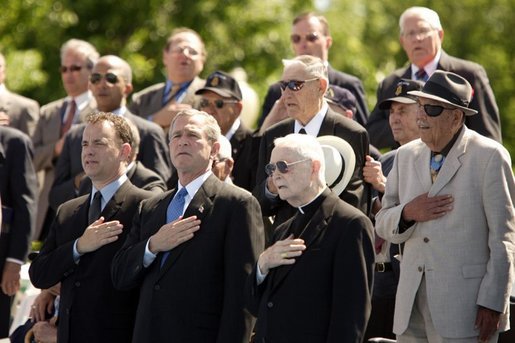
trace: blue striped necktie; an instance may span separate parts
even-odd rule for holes
[[[185,202],[185,198],[188,194],[186,189],[184,186],[180,191],[176,193],[173,199],[170,203],[167,209],[167,224],[177,219],[182,215],[184,207]],[[171,251],[167,251],[163,253],[161,261],[161,266],[162,268]]]

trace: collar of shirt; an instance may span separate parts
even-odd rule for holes
[[[76,97],[66,96],[65,101],[68,105],[69,107],[69,103],[73,100],[75,101],[77,110],[76,110],[73,121],[74,124],[79,122],[79,113],[87,107],[92,98],[92,94],[89,90],[81,94]],[[68,114],[68,108],[63,119],[63,122],[65,122]]]
[[[186,91],[189,86],[193,81],[194,80],[192,80],[180,84],[180,87],[174,97],[177,103],[181,102],[186,93]],[[173,84],[172,80],[167,80],[165,84],[164,94],[163,98],[167,98],[167,96],[171,91]]]
[[[116,192],[123,183],[128,180],[127,176],[126,174],[122,174],[119,178],[113,181],[107,185],[102,188],[101,190],[97,190],[94,185],[92,188],[90,204],[92,202],[94,195],[97,191],[100,191],[102,195],[101,207],[102,211],[106,205],[111,199]]]
[[[425,71],[429,77],[436,71],[441,55],[441,48],[437,53],[434,59],[424,66]],[[411,75],[411,79],[416,80],[415,74],[417,73],[420,68],[413,64],[411,64],[411,70],[412,74]]]
[[[128,109],[124,106],[121,107],[110,112],[112,113],[119,116],[124,116],[124,115],[127,110]]]
[[[306,133],[312,136],[317,137],[320,130],[320,128],[325,117],[329,107],[326,101],[323,102],[321,109],[305,126],[297,120],[295,120],[294,131],[297,134],[301,128],[305,129]]]
[[[136,161],[132,161],[127,167],[126,169],[126,173],[124,174],[127,174],[133,167],[134,169],[136,165]]]
[[[0,94],[2,94],[8,91],[7,90],[7,89],[4,83],[0,84]]]
[[[184,214],[185,209],[188,207],[190,202],[202,185],[212,173],[210,169],[207,172],[201,175],[195,179],[193,180],[185,186],[182,186],[178,181],[177,192],[178,192],[183,188],[185,187],[188,193],[188,194],[185,198],[185,202],[183,212]]]
[[[313,208],[318,208],[319,203],[318,203],[317,199],[319,199],[321,194],[328,188],[326,187],[321,191],[311,200],[307,203],[298,207],[299,212],[302,214],[304,214],[308,212],[311,212]]]
[[[241,121],[240,118],[237,118],[234,122],[233,124],[226,134],[225,137],[230,141],[232,137],[240,126],[241,125]]]

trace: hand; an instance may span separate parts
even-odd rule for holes
[[[86,176],[84,172],[81,172],[75,176],[74,179],[74,188],[78,190],[82,181]]]
[[[475,324],[476,329],[479,329],[479,342],[487,342],[498,329],[499,327],[501,313],[484,307],[483,306],[479,306],[477,313]]]
[[[189,104],[173,103],[169,103],[160,110],[153,115],[152,120],[159,125],[164,128],[168,128],[170,126],[171,122],[177,113],[183,110],[190,109],[193,107]]]
[[[36,298],[32,306],[31,307],[30,316],[34,322],[37,322],[46,320],[47,316],[52,314],[54,309],[54,303],[55,297],[50,290],[43,289],[40,294]]]
[[[260,129],[260,133],[262,133],[269,127],[289,117],[288,116],[285,103],[282,95],[274,104],[274,105],[265,119],[262,124]]]
[[[452,195],[443,195],[431,197],[428,197],[428,193],[420,195],[409,202],[404,208],[402,214],[404,220],[409,221],[423,222],[428,221],[442,217],[453,209],[453,199]]]
[[[47,322],[48,321],[37,322],[33,327],[33,332],[36,343],[57,343],[57,328],[55,324],[51,321]]]
[[[385,193],[386,177],[382,174],[381,163],[378,161],[374,160],[371,156],[367,155],[366,160],[365,166],[363,168],[363,174],[364,180],[372,185],[374,189],[382,193]]]
[[[278,241],[264,251],[258,258],[258,265],[262,274],[267,275],[270,269],[283,265],[290,265],[295,263],[295,257],[299,257],[306,248],[303,239],[293,239],[293,235],[291,235],[284,240]]]
[[[118,221],[104,222],[104,217],[100,217],[100,218],[87,227],[82,236],[78,240],[76,248],[80,255],[82,254],[94,251],[105,245],[112,243],[118,239],[118,235],[122,233],[123,225]]]
[[[268,191],[273,194],[276,195],[278,194],[278,190],[273,180],[272,176],[270,176],[267,178],[267,182],[266,186]]]
[[[149,243],[149,249],[152,253],[156,254],[160,252],[171,250],[181,244],[193,238],[195,232],[199,230],[201,221],[195,216],[191,216],[182,220],[182,216],[176,220],[162,226],[157,233],[151,236]]]
[[[2,277],[1,288],[3,293],[9,296],[14,296],[20,287],[20,275],[21,265],[15,262],[5,261]]]
[[[4,110],[0,110],[0,125],[3,126],[9,126],[10,122],[10,119],[6,112]]]

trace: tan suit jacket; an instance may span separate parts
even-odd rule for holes
[[[421,140],[416,140],[399,148],[393,167],[388,176],[386,191],[382,201],[383,207],[376,217],[376,230],[380,236],[395,243],[405,242],[395,308],[394,330],[395,334],[402,334],[407,328],[415,297],[423,276],[426,280],[429,308],[437,333],[444,337],[454,338],[478,336],[478,332],[474,328],[478,305],[503,313],[500,328],[501,332],[509,328],[509,296],[514,276],[515,224],[513,203],[515,188],[509,153],[498,143],[464,127],[447,157],[433,185],[431,181],[429,164],[431,151]],[[404,206],[415,197],[426,192],[431,196],[449,194],[454,198],[453,209],[441,218],[425,222],[418,222],[402,233],[397,228]]]
[[[9,126],[22,131],[30,137],[33,136],[39,116],[39,105],[36,101],[12,92],[6,89],[5,92],[0,92],[0,111],[4,111],[9,116],[10,122]]]

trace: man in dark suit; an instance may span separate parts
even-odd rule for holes
[[[45,230],[47,230],[55,213],[48,214],[50,218],[44,221],[48,210],[48,197],[54,178],[54,168],[63,148],[65,134],[76,124],[84,122],[86,116],[96,110],[96,103],[92,94],[88,90],[89,77],[94,64],[100,56],[95,47],[86,41],[75,39],[70,39],[62,45],[60,52],[61,60],[61,65],[59,69],[63,85],[67,96],[49,103],[41,107],[40,115],[33,138],[34,150],[34,163],[39,181],[39,194],[36,230],[34,237],[38,238],[45,224]]]
[[[198,108],[199,97],[195,95],[196,90],[204,86],[204,80],[198,77],[203,69],[207,54],[203,40],[197,32],[188,28],[177,28],[171,33],[163,50],[162,60],[166,70],[167,81],[153,85],[134,94],[129,109],[132,113],[152,121],[167,130],[171,121],[177,112],[189,108]]]
[[[450,56],[441,47],[444,35],[444,31],[441,25],[438,14],[429,8],[421,7],[410,7],[402,14],[399,21],[400,29],[400,42],[408,57],[410,64],[406,67],[396,70],[379,84],[377,91],[377,105],[394,93],[397,83],[402,79],[409,79],[426,81],[437,69],[455,73],[463,77],[472,85],[475,92],[469,107],[478,111],[478,115],[466,117],[465,123],[467,127],[495,140],[502,142],[499,112],[489,80],[485,70],[481,65],[465,60]],[[388,111],[382,110],[376,105],[370,116],[367,128],[371,138],[371,143],[378,148],[397,147],[388,123]]]
[[[334,69],[329,65],[328,60],[329,50],[332,44],[332,38],[329,31],[329,25],[325,17],[310,12],[301,14],[293,20],[291,37],[292,46],[296,56],[305,55],[309,55],[317,57],[323,60],[328,70],[328,76],[329,84],[338,86],[347,89],[353,93],[357,100],[357,110],[354,116],[354,120],[364,126],[367,122],[368,114],[368,109],[366,104],[364,88],[361,80],[352,75],[341,72]],[[259,127],[270,112],[278,100],[280,106],[281,91],[280,84],[276,83],[271,85],[265,98],[262,115],[259,121]]]
[[[60,282],[61,284],[59,311],[58,342],[129,342],[134,321],[138,297],[137,291],[119,291],[114,289],[111,279],[110,266],[112,258],[123,242],[130,229],[133,217],[141,200],[148,198],[151,194],[135,187],[127,179],[126,170],[132,142],[132,133],[126,121],[120,117],[107,112],[90,115],[83,135],[81,159],[87,176],[92,180],[93,186],[91,194],[74,199],[60,206],[47,238],[39,254],[32,263],[29,272],[32,283],[38,288],[48,288]]]
[[[90,79],[90,88],[95,98],[99,111],[110,112],[127,118],[138,128],[141,138],[140,148],[137,159],[148,168],[153,170],[165,180],[171,176],[171,163],[169,159],[168,149],[164,133],[159,126],[129,112],[125,106],[126,98],[132,90],[132,71],[127,62],[114,55],[108,55],[100,58],[94,66]],[[62,203],[75,197],[84,174],[79,155],[82,143],[82,135],[85,125],[80,125],[71,129],[66,136],[62,153],[57,162],[54,183],[50,192],[49,204],[55,209]]]
[[[196,94],[201,95],[200,109],[208,113],[214,117],[218,123],[221,129],[221,134],[225,136],[230,141],[232,148],[232,158],[234,162],[232,173],[232,178],[235,185],[251,191],[254,186],[253,172],[252,168],[255,164],[251,150],[252,146],[252,132],[244,125],[240,119],[240,114],[242,110],[242,94],[237,81],[232,77],[226,73],[220,71],[216,71],[208,76],[205,87],[198,90]]]
[[[37,183],[32,161],[33,154],[32,143],[29,137],[20,131],[9,127],[0,126],[0,197],[2,201],[2,223],[0,237],[0,269],[2,273],[0,277],[0,338],[7,337],[9,332],[10,311],[13,298],[20,286],[20,272],[21,266],[24,262],[30,248],[31,234],[34,228],[36,215]]]
[[[314,137],[297,134],[291,134],[275,140],[275,144],[267,170],[279,192],[280,197],[296,209],[295,215],[275,230],[271,246],[262,253],[248,280],[246,291],[248,309],[257,317],[255,343],[273,342],[319,343],[336,342],[362,342],[370,310],[374,260],[373,233],[372,223],[364,214],[340,199],[326,186],[324,154],[320,145]]]
[[[211,173],[211,166],[219,148],[220,129],[214,118],[207,113],[194,110],[186,110],[178,113],[171,124],[170,135],[171,158],[178,173],[179,181],[176,189],[143,202],[134,220],[134,226],[122,249],[116,254],[112,267],[114,285],[121,289],[140,289],[140,297],[133,338],[134,343],[156,342],[197,343],[248,343],[253,325],[253,318],[244,308],[244,287],[246,279],[264,246],[263,227],[259,206],[255,198],[245,190],[223,182]]]
[[[323,98],[328,86],[326,68],[321,59],[312,56],[304,55],[286,61],[282,79],[283,94],[282,96],[289,118],[278,123],[266,130],[261,138],[256,184],[254,194],[259,201],[264,215],[269,216],[275,215],[274,227],[294,215],[294,209],[284,201],[278,198],[277,190],[270,177],[266,175],[264,167],[270,159],[275,139],[291,133],[306,133],[312,136],[334,135],[343,139],[351,145],[355,153],[356,163],[353,175],[348,185],[340,196],[345,201],[368,215],[370,196],[370,188],[362,179],[362,170],[369,147],[367,132],[361,125],[331,110]]]

